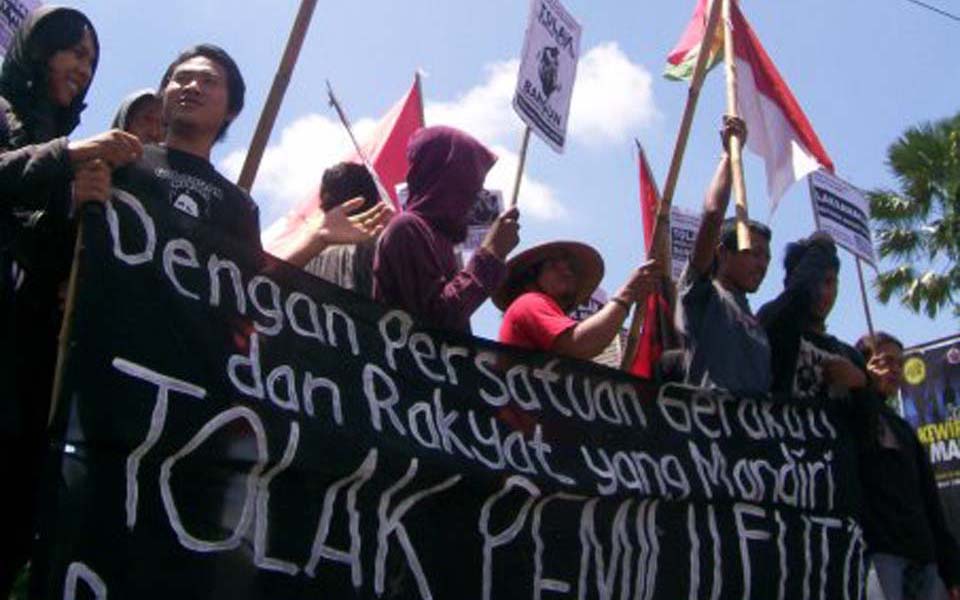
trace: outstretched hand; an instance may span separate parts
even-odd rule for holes
[[[380,234],[394,214],[394,210],[387,202],[380,202],[366,211],[351,216],[350,212],[363,205],[364,199],[358,196],[328,211],[322,212],[307,221],[313,229],[313,238],[323,245],[359,243],[375,237]]]

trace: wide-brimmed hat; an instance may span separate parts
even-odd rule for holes
[[[491,296],[493,303],[500,309],[505,311],[517,296],[523,293],[525,285],[529,280],[527,276],[533,268],[548,259],[559,257],[567,257],[575,273],[578,287],[576,301],[578,305],[586,301],[598,286],[604,274],[604,263],[599,253],[589,245],[573,241],[556,241],[535,246],[517,254],[507,261],[508,274],[504,282]]]

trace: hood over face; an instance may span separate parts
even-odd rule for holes
[[[68,107],[57,107],[48,96],[47,85],[48,62],[51,57],[63,44],[56,25],[63,20],[74,20],[90,32],[96,53],[92,66],[92,72],[96,70],[100,49],[96,32],[90,20],[81,12],[75,9],[60,6],[44,5],[31,12],[17,30],[5,57],[0,75],[0,93],[12,106],[35,142],[70,134],[79,122],[79,116],[85,107],[84,99],[90,86],[80,91]]]
[[[406,210],[421,217],[453,241],[459,242],[466,238],[467,218],[488,173],[498,159],[494,154],[472,136],[451,127],[435,126],[418,130],[410,139],[407,152],[410,167],[407,177],[409,196]]]
[[[111,128],[126,130],[131,116],[139,103],[147,99],[157,99],[157,93],[151,89],[143,89],[132,93],[125,98],[123,100],[119,106],[111,124]]]

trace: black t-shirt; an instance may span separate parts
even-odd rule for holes
[[[139,161],[117,170],[113,177],[113,186],[133,195],[146,205],[160,201],[170,208],[171,217],[189,231],[201,227],[207,232],[221,233],[232,240],[261,251],[258,208],[249,195],[217,172],[209,161],[191,154],[162,146],[148,145]]]

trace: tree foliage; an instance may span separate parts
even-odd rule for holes
[[[887,151],[887,164],[897,181],[898,190],[878,189],[869,193],[879,253],[893,268],[880,272],[875,283],[878,297],[883,304],[895,297],[912,311],[934,317],[943,309],[950,308],[956,317],[960,317],[960,161],[960,112],[954,117],[909,128]]]

